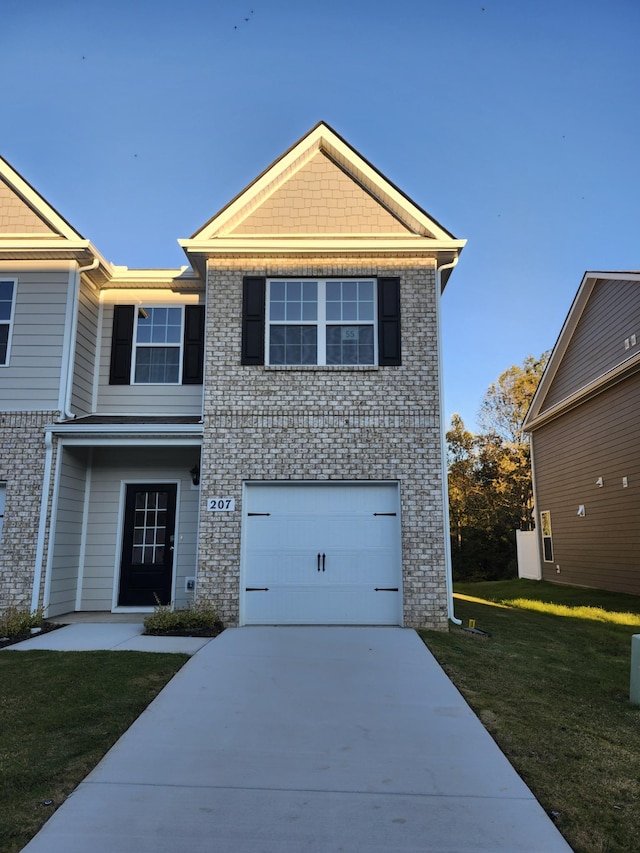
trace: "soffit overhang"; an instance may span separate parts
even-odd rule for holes
[[[201,446],[204,424],[196,417],[171,418],[153,417],[142,418],[109,416],[105,417],[90,417],[46,426],[45,430],[63,440],[65,444],[76,446],[160,446],[168,444],[172,446]]]

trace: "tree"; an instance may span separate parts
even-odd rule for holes
[[[527,356],[521,366],[513,365],[501,374],[496,382],[491,384],[486,392],[481,405],[478,418],[480,424],[486,432],[497,434],[504,442],[519,445],[528,445],[528,439],[523,430],[523,423],[535,392],[549,357],[548,350],[537,359],[531,355]]]
[[[449,472],[449,497],[453,570],[455,579],[496,579],[512,575],[516,565],[514,530],[519,527],[527,529],[531,526],[532,500],[529,442],[522,428],[525,417],[548,358],[548,352],[537,358],[528,355],[522,366],[514,365],[503,373],[487,390],[480,409],[479,420],[485,431],[476,436],[468,431],[459,415],[454,415],[447,435]]]

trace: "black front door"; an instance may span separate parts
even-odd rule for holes
[[[176,484],[128,484],[126,489],[125,513],[118,604],[122,606],[152,606],[169,603],[171,597],[176,496]]]

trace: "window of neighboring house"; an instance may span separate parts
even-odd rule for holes
[[[5,509],[6,489],[6,483],[0,481],[0,545],[2,541],[2,535],[4,516]]]
[[[14,308],[16,284],[15,280],[0,280],[0,366],[6,366],[9,361],[9,355]]]
[[[181,380],[183,326],[183,307],[144,307],[137,308],[136,317],[133,374],[133,383],[138,384],[178,384]]]
[[[544,562],[553,562],[553,550],[551,524],[550,511],[542,511],[540,514],[541,530],[543,550],[543,556]]]
[[[372,279],[357,280],[270,280],[267,284],[267,363],[271,365],[372,365],[377,363],[377,341],[375,333],[376,313],[376,282]]]

